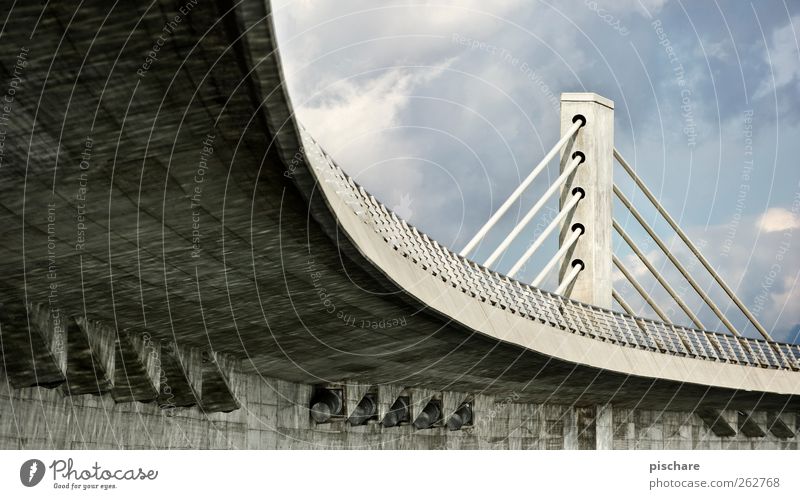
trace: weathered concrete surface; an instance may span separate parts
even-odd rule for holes
[[[577,259],[583,262],[585,266],[565,295],[578,301],[609,309],[612,304],[612,205],[614,126],[614,103],[610,100],[593,93],[562,93],[561,98],[561,135],[573,125],[573,116],[582,115],[587,122],[566,145],[563,151],[560,164],[561,172],[567,167],[576,151],[585,154],[585,160],[566,181],[561,192],[561,206],[572,194],[574,188],[581,187],[586,194],[563,223],[559,239],[561,244],[570,235],[574,224],[581,224],[585,230],[572,250],[566,254],[559,271],[559,282],[572,268],[572,262]]]
[[[185,407],[198,404],[201,398],[203,377],[203,364],[201,350],[193,347],[179,346],[175,342],[170,342],[161,348],[162,355],[161,360],[162,369],[160,381],[158,402],[163,407]]]
[[[67,361],[66,352],[66,329],[61,325],[59,316],[54,324],[54,316],[48,307],[38,305],[29,309],[19,303],[9,306],[5,303],[0,306],[0,349],[3,365],[9,374],[11,384],[15,387],[23,387],[35,385],[48,386],[57,386],[65,381]]]
[[[783,414],[796,409],[797,374],[753,369],[624,349],[539,326],[426,281],[408,261],[399,260],[376,235],[345,212],[344,203],[308,170],[284,88],[265,1],[199,3],[175,26],[168,25],[183,4],[164,0],[150,8],[127,3],[112,8],[105,1],[84,2],[78,11],[69,2],[16,4],[1,38],[9,49],[0,54],[0,83],[19,82],[8,120],[0,187],[0,311],[23,310],[27,302],[49,304],[44,324],[62,321],[66,338],[19,313],[0,314],[0,336],[7,375],[16,387],[57,382],[71,373],[72,399],[42,387],[8,391],[2,401],[3,446],[279,447],[321,442],[326,446],[479,447],[589,447],[596,404],[611,404],[616,409],[638,407],[654,410],[691,410],[699,404],[758,412],[765,408]],[[358,428],[310,428],[307,406],[313,383],[372,385],[395,398],[377,403],[384,414],[401,390],[412,396],[412,412],[420,410],[419,400],[445,392],[485,394],[475,400],[476,413],[491,414],[498,400],[511,398],[475,439],[435,429],[397,439],[371,425]],[[143,363],[136,382],[122,386],[117,359],[120,331],[161,344],[158,403],[113,403],[115,397],[155,387],[155,364]],[[253,378],[284,387],[261,405],[259,395],[240,394]],[[241,363],[241,373],[205,363],[201,351],[220,353]],[[105,324],[96,341],[70,320],[86,315]],[[156,60],[146,60],[160,34],[166,34]],[[184,427],[166,424],[162,413],[174,413]],[[265,430],[249,416],[278,423]],[[233,412],[203,416],[203,408]]]
[[[161,374],[161,344],[153,342],[147,333],[138,334],[122,331],[118,332],[115,356],[115,373],[113,393],[114,399],[119,402],[142,401],[149,401],[156,400],[159,394]]]
[[[702,408],[695,412],[710,430],[717,436],[722,437],[729,437],[737,434],[736,425],[731,423],[728,419],[730,414],[723,414],[723,412],[719,410],[711,408]]]
[[[0,449],[168,449],[191,448],[254,449],[593,449],[797,449],[798,437],[782,438],[769,434],[761,438],[749,438],[740,433],[732,437],[718,437],[693,413],[615,408],[608,406],[570,407],[546,404],[520,404],[512,397],[501,399],[477,396],[474,405],[475,424],[454,432],[441,427],[416,431],[411,424],[386,429],[373,421],[361,426],[350,426],[342,417],[330,423],[317,425],[310,419],[308,405],[311,394],[311,386],[252,375],[244,375],[243,408],[229,413],[207,414],[198,406],[166,411],[151,403],[115,403],[110,395],[65,397],[59,390],[40,388],[12,389],[4,375],[0,374],[0,400],[4,409],[0,414]],[[796,428],[795,413],[784,413],[782,422],[789,428]],[[462,398],[468,394],[457,392],[444,392],[443,398]],[[753,420],[766,421],[766,412],[756,412]],[[726,415],[733,418],[735,411]]]
[[[8,46],[27,48],[24,82],[15,95],[0,181],[0,301],[4,304],[47,303],[63,317],[86,314],[122,330],[189,348],[208,348],[246,360],[249,370],[297,381],[358,379],[366,383],[394,382],[438,388],[454,381],[508,393],[524,378],[536,372],[532,363],[527,374],[502,375],[519,359],[520,348],[474,335],[431,314],[370,267],[346,239],[337,236],[335,222],[303,164],[284,161],[280,151],[298,152],[291,110],[279,84],[281,80],[264,2],[245,2],[216,22],[228,9],[209,2],[199,3],[167,37],[157,59],[141,77],[137,74],[160,32],[182,3],[165,1],[149,10],[127,3],[112,10],[106,2],[85,2],[77,12],[67,3],[50,4],[43,14],[39,4],[16,5],[2,38]],[[16,56],[10,50],[0,56],[0,81],[9,82]],[[3,331],[19,330],[27,340],[29,326],[23,317],[2,324]],[[16,354],[27,345],[7,345]],[[31,29],[42,18],[32,39]],[[102,31],[97,23],[107,17]]]
[[[237,359],[227,355],[217,354],[208,356],[202,360],[202,393],[200,404],[203,411],[210,412],[230,412],[240,408],[244,382],[237,367],[239,363]]]
[[[104,393],[113,389],[116,369],[117,334],[115,329],[100,321],[92,320],[81,317],[70,317],[66,322],[67,344],[67,372],[65,390],[72,395],[80,395],[92,393]]]

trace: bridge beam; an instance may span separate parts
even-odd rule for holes
[[[573,249],[566,254],[559,271],[559,284],[570,274],[576,260],[583,261],[584,267],[572,285],[565,290],[565,296],[586,303],[610,309],[612,302],[612,213],[614,102],[593,93],[562,93],[561,98],[561,132],[562,136],[572,125],[577,116],[583,116],[586,122],[573,139],[566,144],[561,156],[561,172],[567,168],[575,153],[582,152],[586,159],[567,180],[562,188],[560,199],[560,207],[568,203],[575,188],[582,188],[586,195],[571,213],[567,215],[561,227],[559,243],[563,244],[571,236],[574,224],[581,224],[585,231]]]
[[[767,414],[767,429],[776,437],[782,439],[790,439],[795,437],[795,433],[783,420],[783,416],[781,412],[773,411],[769,411]]]
[[[154,341],[148,333],[142,333],[120,330],[117,335],[115,358],[114,386],[112,390],[112,396],[116,402],[127,402],[136,401],[149,402],[157,399],[159,395],[161,372],[161,342]]]
[[[22,304],[0,303],[0,360],[13,387],[20,388],[38,385],[49,387],[60,385],[65,381],[66,365],[66,331],[60,310],[52,310],[44,304],[37,304],[26,307]]]
[[[391,407],[395,402],[404,392],[404,387],[400,385],[394,385],[382,384],[378,386],[378,420],[382,421],[391,408]]]
[[[737,415],[739,432],[750,438],[763,438],[766,434],[754,417],[752,413],[748,411],[738,411]]]
[[[101,321],[81,316],[68,317],[66,326],[67,342],[67,381],[65,385],[65,392],[71,396],[89,394],[99,395],[110,391],[114,388],[115,370],[115,354],[117,338],[116,329]]]
[[[241,407],[243,388],[243,378],[240,373],[239,360],[232,356],[213,351],[209,351],[203,360],[202,369],[202,388],[200,404],[204,412],[230,412]]]
[[[737,432],[725,418],[720,410],[709,408],[700,408],[695,412],[712,432],[719,437],[732,437],[736,436]]]
[[[175,408],[195,405],[201,400],[203,376],[203,365],[201,351],[196,348],[181,346],[174,342],[169,342],[161,350],[161,374],[159,382],[159,394],[158,401],[160,406],[167,411],[171,411]]]

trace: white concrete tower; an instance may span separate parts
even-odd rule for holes
[[[579,223],[585,231],[571,251],[567,253],[561,265],[559,276],[560,284],[575,265],[585,265],[574,282],[565,292],[565,296],[585,303],[611,309],[612,301],[612,227],[614,106],[613,101],[593,93],[562,93],[561,98],[561,135],[573,124],[573,120],[581,116],[586,120],[573,139],[566,144],[561,157],[561,171],[567,167],[575,154],[581,152],[586,159],[567,180],[562,188],[560,201],[562,206],[576,187],[584,190],[585,196],[563,222],[559,240],[561,245]]]

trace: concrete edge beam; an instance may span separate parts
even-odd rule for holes
[[[38,304],[26,307],[20,304],[16,306],[0,303],[0,357],[11,385],[15,388],[22,388],[34,386],[54,387],[64,383],[66,370],[66,332],[58,314],[54,316],[46,305]]]
[[[179,346],[174,342],[170,342],[161,348],[161,372],[158,401],[162,409],[172,409],[176,407],[185,407],[197,405],[201,399],[203,376],[202,360],[200,350],[195,348]]]
[[[378,420],[382,421],[396,400],[401,396],[404,391],[404,387],[401,385],[394,385],[382,384],[378,386]]]
[[[346,418],[350,418],[352,416],[358,405],[364,397],[371,389],[373,385],[356,381],[348,381],[345,385],[345,414]]]
[[[437,394],[437,391],[419,387],[410,389],[411,394],[410,403],[410,418],[411,422],[414,422],[425,407]]]
[[[780,413],[772,411],[767,411],[767,429],[776,437],[782,439],[790,439],[795,437],[795,434],[782,418]]]
[[[65,325],[65,318],[56,310],[51,310],[46,304],[28,304],[28,319],[32,329],[39,333],[40,338],[44,341],[46,350],[43,354],[49,355],[56,368],[62,377],[66,377],[67,363],[67,329]]]
[[[737,411],[737,416],[739,432],[750,438],[763,438],[767,433],[764,431],[753,417],[751,413],[747,411]]]
[[[734,437],[737,433],[735,429],[725,419],[720,411],[716,409],[706,408],[695,410],[695,412],[698,416],[715,435],[719,437]]]
[[[239,409],[242,405],[240,401],[245,388],[243,384],[243,377],[239,374],[238,360],[231,356],[209,350],[202,360],[202,389],[200,401],[200,405],[203,411],[208,413],[221,412],[229,412]]]
[[[442,417],[445,422],[455,413],[466,399],[467,395],[463,393],[446,391],[442,395]]]
[[[161,343],[153,340],[148,333],[135,333],[127,331],[119,331],[116,346],[116,363],[114,383],[112,394],[115,401],[120,402],[143,401],[152,401],[158,399],[159,393],[161,370]]]
[[[64,386],[67,394],[71,395],[94,394],[98,395],[111,391],[114,385],[115,357],[117,336],[116,330],[101,321],[79,316],[68,317],[66,323],[67,345],[67,381]]]

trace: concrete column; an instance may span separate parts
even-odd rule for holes
[[[563,419],[563,427],[564,443],[563,448],[566,450],[579,450],[579,431],[577,418],[577,414],[575,408],[570,406],[566,410],[562,417]]]
[[[562,207],[577,187],[584,190],[585,196],[565,219],[561,227],[560,244],[569,236],[575,224],[581,224],[585,231],[571,252],[566,255],[559,274],[559,281],[563,280],[577,261],[583,262],[584,268],[570,288],[565,291],[566,296],[582,302],[606,308],[612,308],[612,248],[611,243],[612,213],[614,105],[612,101],[593,93],[563,93],[561,97],[561,131],[562,135],[573,123],[573,119],[579,114],[586,119],[586,123],[565,147],[561,159],[561,171],[567,168],[576,152],[582,152],[586,159],[563,185],[560,199]]]
[[[613,408],[611,404],[596,405],[596,418],[595,422],[596,450],[613,450],[613,436],[614,432],[613,423]]]

